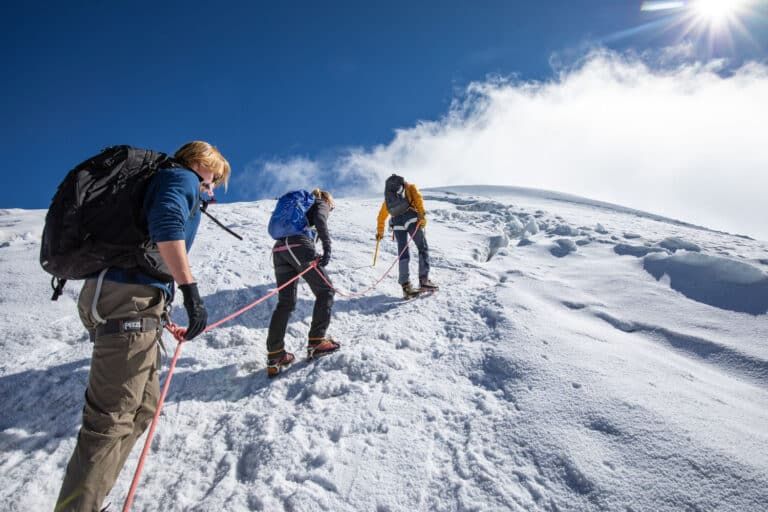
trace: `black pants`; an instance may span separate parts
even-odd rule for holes
[[[278,288],[305,269],[317,256],[315,252],[314,244],[309,238],[302,236],[295,236],[277,242],[273,250],[273,261]],[[317,272],[321,272],[326,280],[330,281],[324,269],[317,267],[303,275],[303,279],[308,283],[315,297],[312,321],[309,332],[309,339],[325,337],[330,321],[334,291]],[[280,291],[278,295],[278,303],[271,319],[267,340],[267,349],[270,354],[284,349],[284,338],[290,316],[296,306],[298,283],[298,279]],[[286,241],[291,250],[285,250]]]

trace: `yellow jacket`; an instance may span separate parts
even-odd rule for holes
[[[419,218],[422,222],[422,229],[426,226],[425,210],[422,196],[415,184],[407,183],[405,187],[405,196],[411,206],[412,209],[416,211]],[[389,215],[389,212],[386,205],[386,201],[384,201],[381,206],[377,220],[377,234],[383,237],[386,221]]]

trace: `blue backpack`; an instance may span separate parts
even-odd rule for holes
[[[296,190],[285,194],[279,198],[276,206],[271,216],[268,227],[268,232],[273,239],[279,240],[289,236],[304,235],[311,239],[315,237],[313,230],[309,228],[306,214],[310,207],[314,204],[315,200],[314,196],[309,192],[305,190]]]

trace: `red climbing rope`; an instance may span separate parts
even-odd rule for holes
[[[333,284],[327,279],[323,273],[318,271],[319,276],[321,277],[323,281],[337,293],[343,297],[350,298],[355,298],[363,296],[378,286],[388,274],[389,274],[405,252],[409,247],[410,243],[413,239],[420,228],[421,222],[419,221],[404,247],[397,257],[388,268],[385,273],[370,286],[363,291],[354,293],[349,292],[345,292],[333,286]]]
[[[172,359],[149,431],[143,447],[131,485],[122,510],[128,512],[131,508],[145,462],[147,458],[154,434],[159,418],[184,341],[186,329],[168,321],[165,326],[178,342],[174,355]],[[343,296],[349,298],[360,297],[375,288],[388,275],[405,252],[421,226],[421,222],[418,222],[414,231],[409,236],[408,242],[384,274],[369,287],[361,292],[355,293],[346,293],[334,287],[321,271],[317,270],[317,261],[313,261],[306,269],[269,293],[231,314],[206,327],[201,333],[205,333],[238,316],[260,304],[297,280],[312,269],[316,269],[321,278],[325,281],[327,285]]]
[[[168,372],[146,440],[138,462],[136,470],[122,512],[128,512],[131,507],[143,467],[149,452],[154,433],[171,381],[174,370],[184,342],[185,329],[178,326],[172,322],[168,322],[165,327],[178,341]],[[211,330],[243,313],[276,294],[311,270],[316,267],[316,262],[312,262],[306,269],[285,283],[264,296],[226,317],[206,327],[201,334]]]
[[[135,492],[138,485],[140,475],[147,457],[156,426],[158,422],[159,415],[163,405],[179,355],[180,355],[183,344],[183,339],[177,345],[162,392],[159,399],[156,412],[151,423],[145,444],[139,459],[134,477],[123,508],[123,512],[128,512],[132,504]]]

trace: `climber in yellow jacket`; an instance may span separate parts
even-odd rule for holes
[[[423,291],[432,291],[438,288],[428,279],[430,270],[428,248],[425,232],[425,228],[427,223],[423,199],[416,185],[406,182],[403,177],[394,174],[385,181],[385,199],[378,214],[376,240],[383,239],[386,219],[391,216],[389,224],[393,231],[398,245],[399,263],[399,277],[398,282],[402,285],[404,298],[410,298]],[[419,279],[420,289],[415,289],[410,282],[409,271],[410,253],[408,247],[408,241],[411,236],[417,248],[419,257]]]

